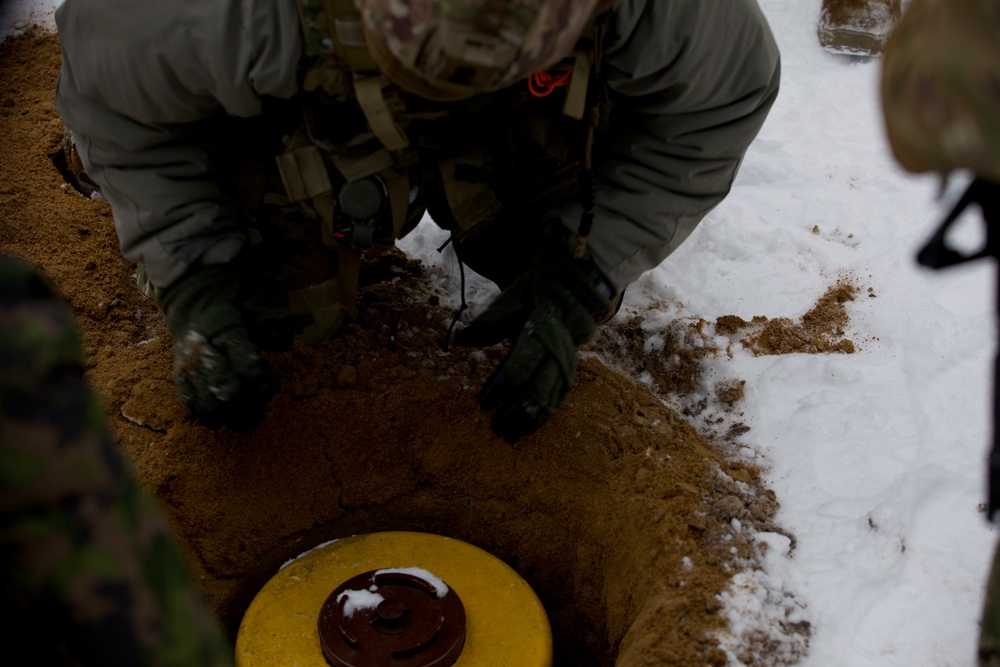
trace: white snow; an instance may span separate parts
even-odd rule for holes
[[[811,623],[812,637],[800,667],[970,667],[976,664],[975,650],[985,581],[996,533],[978,506],[985,501],[985,461],[991,438],[990,398],[997,325],[994,308],[997,267],[988,261],[936,272],[918,267],[913,257],[969,181],[957,177],[941,198],[936,177],[907,175],[895,164],[884,135],[878,87],[881,61],[829,54],[820,47],[816,33],[820,1],[759,0],[777,37],[783,58],[782,90],[765,126],[748,153],[732,192],[674,255],[628,290],[624,310],[632,313],[661,301],[658,327],[676,317],[801,317],[840,276],[849,276],[862,292],[848,307],[856,354],[754,357],[736,345],[733,357],[713,362],[714,379],[746,379],[743,420],[752,429],[742,437],[743,455],[766,468],[765,480],[781,504],[777,523],[796,538],[794,549],[781,534],[759,534],[757,540],[768,545],[763,570],[739,575],[722,601],[733,631],[720,639],[734,666],[745,638],[759,631],[778,635],[778,623]],[[423,225],[401,245],[459,283],[454,254],[434,251],[443,241],[432,225]],[[467,271],[467,299],[473,314],[485,306],[496,290]],[[970,211],[953,241],[961,248],[978,245],[982,221]],[[784,650],[802,646],[794,636],[780,638]],[[661,345],[652,325],[647,347]]]
[[[336,598],[337,603],[344,602],[343,613],[345,618],[351,618],[356,610],[375,609],[386,598],[379,592],[379,586],[374,583],[366,589],[350,589],[342,591]],[[437,597],[441,598],[448,594],[449,588],[442,579],[425,569],[418,567],[401,567],[399,568],[387,568],[376,570],[372,576],[372,581],[382,575],[398,573],[412,576],[425,582],[433,589]]]
[[[386,568],[375,571],[375,576],[397,573],[406,574],[417,578],[429,584],[434,590],[437,597],[441,598],[448,594],[449,590],[448,586],[443,580],[426,569],[413,566],[415,567]]]
[[[21,34],[26,27],[36,25],[51,28],[55,27],[53,13],[63,0],[3,0],[0,4],[0,41],[8,36]]]
[[[895,165],[884,137],[878,89],[881,61],[833,55],[820,48],[816,34],[820,0],[760,0],[779,42],[783,58],[782,91],[763,131],[748,153],[730,197],[707,218],[681,249],[628,290],[625,311],[633,312],[658,302],[670,317],[714,318],[727,315],[799,318],[841,276],[850,275],[863,292],[848,305],[856,354],[754,357],[735,345],[733,357],[714,361],[715,379],[746,379],[744,419],[752,429],[741,438],[742,453],[766,468],[766,480],[781,504],[777,522],[796,542],[774,533],[757,534],[756,541],[767,545],[762,570],[739,575],[722,601],[733,630],[722,641],[733,657],[751,632],[775,632],[779,622],[810,622],[813,634],[802,667],[972,667],[984,584],[996,533],[978,507],[985,499],[984,463],[991,435],[991,377],[996,338],[994,308],[995,265],[987,262],[935,273],[916,266],[913,255],[964,186],[955,182],[939,200],[936,179],[906,175]],[[445,305],[458,303],[458,267],[451,249],[436,253],[445,236],[424,223],[400,245],[435,268]],[[0,38],[49,13],[59,0],[13,0],[0,9]],[[467,299],[474,314],[484,307],[496,290],[468,271]],[[978,219],[972,214],[957,239],[974,244],[979,235]]]
[[[357,589],[343,590],[337,597],[336,601],[339,605],[343,600],[343,618],[350,619],[356,611],[377,608],[380,603],[384,601],[384,597],[380,594],[371,590]]]

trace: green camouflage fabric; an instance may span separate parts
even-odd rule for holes
[[[83,378],[80,338],[70,313],[43,277],[19,262],[0,255],[0,568],[3,592],[1,623],[5,634],[29,653],[31,664],[52,665],[192,667],[199,666],[225,667],[233,664],[232,649],[198,589],[157,505],[138,488],[109,435],[100,401]]]
[[[934,172],[945,175],[954,170],[969,170],[984,179],[1000,183],[1000,23],[1000,4],[995,0],[912,0],[889,39],[884,54],[882,86],[882,101],[888,137],[895,156],[904,168],[913,172]]]
[[[373,56],[386,74],[398,84],[430,99],[441,97],[459,99],[508,87],[535,72],[544,71],[571,53],[599,4],[598,0],[522,0],[473,2],[469,0],[359,0],[358,5],[364,22]]]

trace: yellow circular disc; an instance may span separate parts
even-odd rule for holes
[[[468,543],[434,534],[407,532],[382,532],[338,540],[303,554],[279,571],[257,594],[243,618],[236,641],[236,667],[329,667],[321,647],[318,626],[319,612],[330,593],[346,580],[368,571],[393,568],[422,568],[440,579],[459,596],[467,614],[465,645],[455,667],[550,667],[553,659],[551,632],[546,612],[533,590],[516,572],[499,559]]]

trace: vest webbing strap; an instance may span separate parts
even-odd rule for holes
[[[355,75],[354,86],[357,100],[367,120],[372,131],[382,144],[390,151],[402,150],[410,145],[409,139],[398,125],[383,96],[380,76],[361,76]]]
[[[351,319],[356,319],[357,309],[357,291],[359,282],[361,261],[361,252],[350,247],[342,244],[337,247],[338,271],[338,277],[341,299],[341,306]]]
[[[410,182],[408,171],[393,166],[411,142],[391,108],[383,87],[384,77],[430,100],[447,101],[453,98],[448,92],[431,88],[420,78],[410,82],[411,73],[392,58],[378,40],[367,43],[361,18],[352,0],[297,0],[310,54],[314,59],[307,75],[308,89],[322,88],[331,94],[350,96],[351,90],[372,131],[384,148],[365,156],[351,157],[331,153],[326,155],[346,180],[353,181],[378,173],[386,183],[391,208],[393,237],[398,238],[406,228],[409,214]],[[323,242],[337,252],[340,305],[349,317],[355,318],[362,251],[336,239],[334,233],[335,197],[321,152],[314,145],[298,150],[299,146],[292,145],[279,160],[287,192],[294,201],[310,201],[321,222]],[[590,155],[596,118],[590,86],[592,72],[600,70],[601,58],[602,20],[596,17],[615,0],[600,0],[588,31],[594,43],[589,47],[578,44],[563,110],[564,115],[587,123],[583,161],[585,170],[590,167]],[[469,224],[458,226],[467,232],[477,222],[494,215],[501,206],[495,194],[486,183],[457,182],[445,168],[446,157],[440,164],[449,207],[458,219]],[[581,225],[579,252],[585,249],[589,225]],[[452,161],[468,160],[467,155]]]
[[[385,169],[393,166],[394,162],[387,149],[383,148],[371,154],[360,157],[351,157],[331,155],[331,160],[338,171],[349,182],[353,182],[380,172]]]
[[[290,202],[300,202],[324,194],[332,192],[333,187],[321,153],[314,144],[287,150],[276,158],[279,171]]]
[[[332,193],[327,193],[312,199],[312,205],[314,209],[320,216],[323,243],[329,247],[336,249],[337,253],[337,279],[340,295],[340,306],[351,319],[356,318],[357,291],[360,273],[361,252],[337,241],[334,235],[333,223],[335,210],[335,201]]]
[[[601,116],[600,100],[595,101],[587,108],[587,96],[585,90],[583,103],[586,112],[583,167],[580,177],[582,211],[575,244],[572,253],[575,258],[581,259],[587,256],[587,244],[594,220],[594,209],[596,205],[596,177],[593,171],[592,154],[595,131],[600,124]],[[613,4],[613,2],[601,2],[591,20],[590,26],[593,42],[593,56],[587,56],[597,79],[600,75],[603,56],[603,47],[605,10]],[[589,66],[584,75],[589,83],[591,76]],[[580,52],[578,52],[576,66],[580,66]],[[574,80],[578,73],[574,70]],[[583,114],[578,118],[583,119]],[[606,89],[602,92],[606,95]]]
[[[589,53],[581,50],[576,52],[574,65],[563,108],[563,113],[568,116],[577,120],[582,120],[586,109],[587,99],[587,92],[592,64],[592,60]]]
[[[388,192],[393,224],[393,238],[399,238],[404,227],[406,225],[409,205],[410,181],[408,173],[404,171],[400,173],[382,172]]]
[[[592,40],[591,50],[578,48],[575,53],[575,61],[563,108],[563,113],[568,116],[577,120],[583,120],[588,100],[588,91],[592,70],[599,75],[603,52],[604,22],[604,12],[614,4],[615,0],[601,0],[593,12],[584,35],[589,35]]]
[[[312,198],[311,205],[320,218],[323,244],[336,250],[340,305],[348,316],[353,320],[356,316],[356,308],[362,251],[343,243],[335,237],[333,224],[336,211],[336,203],[332,192],[327,192]],[[410,187],[410,181],[408,172],[397,173],[391,170],[382,173],[388,192],[393,224],[393,237],[399,237],[407,222]]]
[[[378,71],[378,67],[370,55],[364,41],[361,17],[354,5],[353,0],[323,0],[323,7],[327,22],[327,36],[333,41],[335,54],[354,72],[369,72]]]

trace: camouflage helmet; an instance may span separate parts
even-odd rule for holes
[[[589,22],[600,0],[355,0],[363,18],[368,47],[379,66],[395,83],[428,99],[446,101],[464,99],[480,93],[502,89],[538,71],[545,70],[569,54]]]
[[[905,169],[914,172],[935,172],[945,175],[954,170],[971,170],[979,177],[1000,183],[1000,3],[995,0],[912,0],[890,37],[884,53],[882,76],[882,103],[888,138],[896,158]]]

